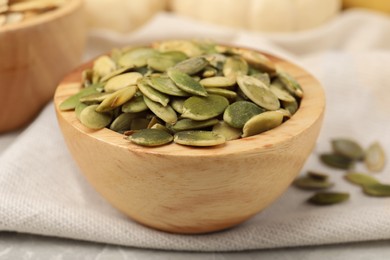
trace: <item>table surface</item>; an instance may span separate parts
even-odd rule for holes
[[[138,249],[125,247],[64,239],[38,236],[26,234],[20,234],[12,232],[0,232],[0,259],[70,259],[74,260],[81,259],[85,260],[92,259],[100,259],[98,260],[111,259],[121,260],[128,259],[185,259],[189,260],[204,259],[239,259],[246,260],[251,259],[274,260],[297,259],[304,260],[308,259],[325,260],[345,260],[349,259],[360,260],[386,260],[390,259],[390,240],[325,246],[292,248],[238,252],[212,253],[180,252]]]

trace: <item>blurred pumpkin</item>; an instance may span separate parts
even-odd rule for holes
[[[243,0],[239,1],[235,0],[170,0],[172,10],[180,14],[204,21],[227,26],[242,28],[258,31],[276,31],[283,32],[303,30],[313,28],[322,24],[327,21],[338,13],[341,7],[341,0]]]
[[[366,8],[384,12],[390,13],[390,1],[388,0],[343,0],[344,7],[348,8],[355,7]]]
[[[155,14],[160,11],[165,9],[167,4],[167,0],[85,0],[88,24],[92,28],[103,28],[125,33],[133,30],[145,23]]]

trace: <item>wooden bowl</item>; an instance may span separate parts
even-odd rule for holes
[[[55,94],[55,105],[59,124],[69,149],[85,177],[95,189],[115,207],[136,221],[152,228],[175,233],[202,233],[222,230],[236,225],[250,218],[268,206],[284,192],[298,174],[315,144],[322,122],[325,104],[325,97],[319,82],[306,71],[293,64],[271,55],[267,55],[279,66],[297,78],[305,91],[301,106],[294,116],[279,127],[256,136],[230,141],[225,145],[212,148],[193,148],[172,144],[155,148],[145,148],[131,143],[124,139],[122,135],[107,129],[95,131],[85,127],[77,120],[74,111],[63,112],[58,109],[59,104],[65,99],[79,90],[82,70],[92,66],[90,62],[70,73],[60,84]]]
[[[69,0],[67,4],[57,9],[16,24],[8,25],[0,28],[0,94],[2,106],[0,112],[0,133],[20,128],[30,122],[47,102],[51,99],[60,80],[73,68],[79,64],[84,48],[86,31],[82,0]]]

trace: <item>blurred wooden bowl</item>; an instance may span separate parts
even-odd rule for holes
[[[277,65],[296,77],[304,89],[304,96],[299,109],[293,117],[277,128],[255,136],[227,142],[226,145],[210,148],[193,148],[172,144],[155,148],[146,148],[130,143],[119,134],[106,128],[96,131],[84,127],[76,118],[74,111],[59,111],[59,104],[69,96],[80,91],[81,71],[92,66],[91,61],[69,74],[60,84],[55,94],[55,106],[60,127],[70,151],[86,178],[95,189],[115,207],[138,222],[150,227],[165,231],[177,233],[203,233],[225,229],[236,225],[255,215],[276,200],[288,187],[299,173],[316,142],[322,122],[325,104],[324,94],[319,82],[307,72],[293,64],[276,57],[268,55]]]
[[[73,68],[79,64],[84,49],[86,30],[82,0],[69,0],[67,4],[55,10],[47,12],[20,23],[7,25],[0,28],[0,95],[1,99],[0,122],[0,133],[13,130],[24,126],[32,120],[46,103],[51,99],[60,80]]]

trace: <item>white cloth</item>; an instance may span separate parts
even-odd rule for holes
[[[373,141],[379,140],[390,157],[390,18],[376,14],[362,11],[349,11],[322,27],[311,31],[289,34],[258,34],[211,26],[168,14],[160,14],[144,27],[131,35],[125,36],[103,31],[91,33],[86,58],[95,56],[113,47],[167,38],[207,38],[222,42],[265,50],[290,59],[312,72],[323,84],[327,97],[327,105],[325,121],[315,150],[308,160],[302,172],[310,169],[329,173],[336,184],[333,190],[351,192],[351,199],[345,203],[328,207],[318,207],[309,205],[304,202],[312,193],[290,187],[285,194],[268,208],[247,222],[227,231],[204,235],[174,235],[153,230],[137,224],[114,209],[92,189],[79,172],[65,145],[56,120],[53,105],[49,104],[35,121],[21,133],[0,136],[0,230],[14,231],[147,248],[204,251],[226,251],[326,244],[369,240],[390,239],[390,198],[376,198],[364,196],[361,189],[342,180],[343,171],[328,169],[318,162],[318,153],[330,151],[330,139],[344,136],[356,139],[366,147]],[[390,184],[390,168],[388,163],[386,169],[375,177]],[[364,167],[360,165],[358,169],[364,172]]]

